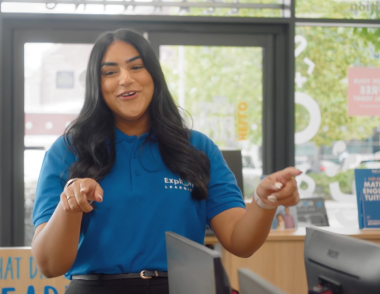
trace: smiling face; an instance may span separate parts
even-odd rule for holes
[[[130,44],[120,41],[116,41],[109,46],[104,55],[101,64],[101,90],[104,100],[108,106],[114,113],[116,126],[122,131],[130,136],[134,135],[138,136],[147,132],[150,126],[149,121],[149,116],[147,110],[153,96],[154,90],[154,83],[151,76],[145,67],[142,59],[138,51]]]

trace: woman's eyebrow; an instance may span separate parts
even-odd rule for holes
[[[118,64],[119,63],[111,62],[105,62],[101,64],[101,67],[106,66],[117,66]],[[138,56],[133,57],[127,60],[126,62],[127,64],[133,61],[141,58],[142,57],[138,55]]]
[[[130,59],[125,62],[128,63],[129,63],[137,59],[141,59],[141,56],[139,55],[134,57],[133,57]]]

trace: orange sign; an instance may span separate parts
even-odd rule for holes
[[[380,116],[380,68],[349,68],[348,73],[348,116]]]
[[[238,141],[240,141],[247,140],[248,130],[248,125],[247,116],[246,112],[248,108],[248,104],[245,102],[240,102],[238,105],[238,110],[237,114],[238,120]]]
[[[39,271],[35,261],[31,254],[30,247],[21,247],[15,248],[9,247],[11,248],[0,248],[0,294],[63,294],[69,282],[64,276],[50,279],[45,278]]]

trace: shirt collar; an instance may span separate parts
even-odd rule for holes
[[[136,135],[132,136],[129,136],[116,127],[116,132],[115,136],[116,140],[116,143],[118,143],[124,140],[145,140],[147,136],[148,136],[150,131],[147,132],[138,137]],[[153,132],[150,137],[151,140],[157,141],[157,138],[155,134]]]

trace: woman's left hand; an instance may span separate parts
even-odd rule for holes
[[[273,207],[276,207],[280,205],[287,206],[292,206],[297,204],[299,200],[299,195],[296,181],[293,177],[300,175],[302,172],[297,169],[293,167],[289,167],[269,175],[263,179],[256,189],[257,196],[259,197],[262,202]]]

